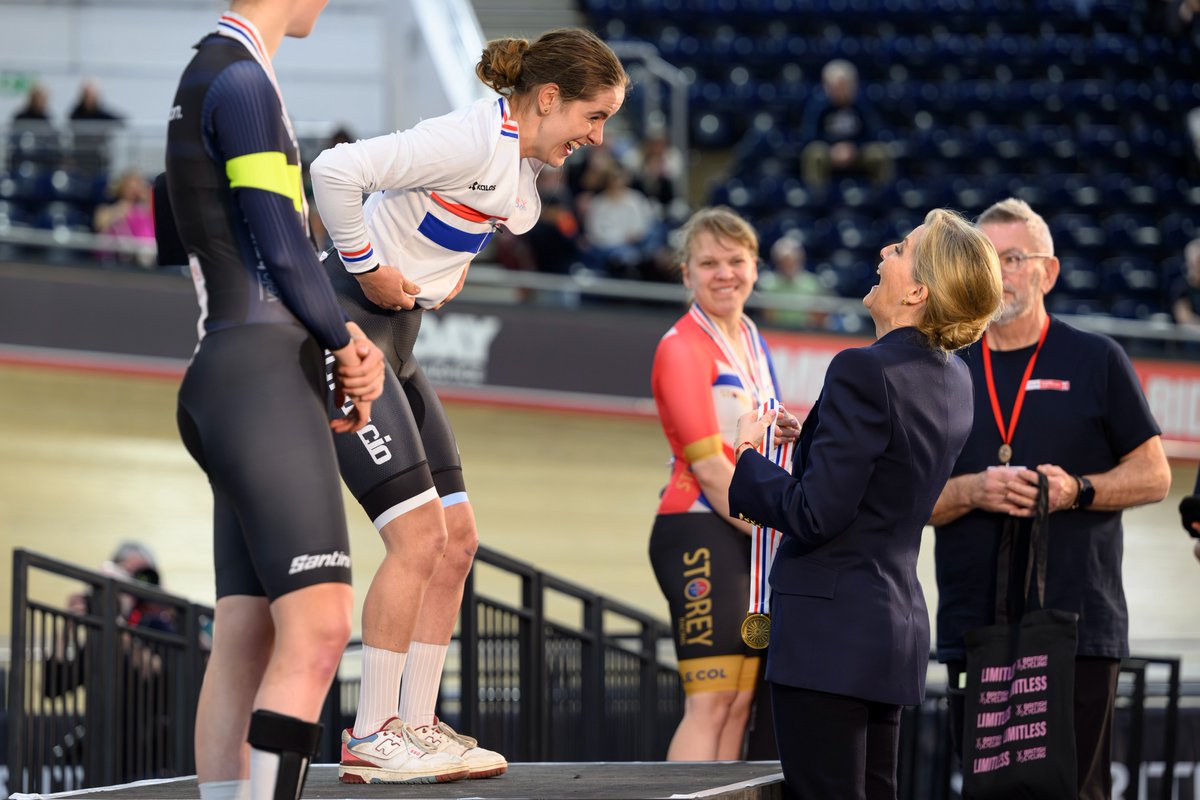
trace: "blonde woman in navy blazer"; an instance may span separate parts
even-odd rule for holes
[[[767,673],[784,776],[790,791],[804,800],[877,800],[895,798],[900,707],[922,702],[929,651],[929,617],[915,569],[921,533],[972,427],[973,389],[966,365],[949,353],[978,340],[1002,300],[1001,272],[994,248],[978,229],[954,212],[935,210],[901,242],[880,251],[879,282],[863,300],[875,323],[877,340],[869,346],[840,351],[830,363],[820,397],[804,423],[790,474],[755,452],[773,415],[748,414],[739,419],[737,462],[729,494],[731,513],[784,532],[771,572],[771,626]]]

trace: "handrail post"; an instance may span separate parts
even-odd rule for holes
[[[594,594],[584,598],[584,657],[582,663],[582,704],[585,720],[591,712],[598,724],[585,725],[584,738],[586,752],[596,754],[604,761],[610,757],[601,751],[602,733],[607,726],[606,711],[605,640],[603,626],[604,600]]]
[[[657,695],[657,626],[645,620],[641,620],[640,648],[639,713],[643,746],[647,750],[652,751],[655,745],[655,732],[658,714]]]
[[[545,660],[546,637],[544,613],[544,588],[540,572],[522,577],[522,604],[531,611],[529,619],[519,624],[529,633],[519,638],[524,644],[519,653],[520,675],[518,683],[520,689],[522,706],[529,700],[528,713],[520,713],[521,723],[519,727],[526,735],[526,740],[532,743],[531,759],[542,761],[549,759],[550,749],[548,715],[550,706],[546,698],[547,690]]]
[[[1141,776],[1143,761],[1144,718],[1146,690],[1146,677],[1147,661],[1130,657],[1121,663],[1121,670],[1132,672],[1134,677],[1134,686],[1130,706],[1130,719],[1127,766],[1129,773],[1129,785],[1126,789],[1125,797],[1129,800],[1140,800]]]
[[[1164,781],[1161,787],[1161,800],[1172,800],[1175,796],[1173,790],[1175,778],[1174,772],[1177,760],[1176,746],[1179,709],[1180,677],[1181,662],[1179,658],[1164,659],[1169,668],[1168,695],[1165,719],[1164,748]]]
[[[27,611],[25,603],[28,580],[28,555],[26,550],[17,547],[13,554],[13,581],[12,585],[11,658],[8,691],[8,741],[9,791],[15,793],[37,788],[26,784],[25,760],[22,753],[22,744],[25,740],[26,722],[25,699],[20,691],[26,683],[27,663]]]
[[[89,660],[99,659],[100,665],[100,686],[105,687],[100,698],[93,697],[90,692],[86,698],[91,719],[100,721],[101,731],[100,742],[95,741],[95,731],[89,731],[88,737],[92,740],[90,750],[95,752],[98,744],[101,755],[100,781],[93,781],[90,774],[88,782],[94,785],[110,785],[114,783],[119,769],[125,765],[116,765],[116,754],[124,748],[117,748],[117,737],[122,735],[118,723],[120,705],[128,701],[126,694],[128,687],[118,680],[119,670],[118,666],[123,650],[121,631],[117,623],[119,600],[114,578],[107,577],[102,584],[99,599],[101,622],[99,647],[89,640],[85,645],[92,654]],[[95,715],[94,703],[100,702],[101,715]],[[85,669],[93,669],[89,664]]]

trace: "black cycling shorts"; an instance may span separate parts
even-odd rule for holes
[[[686,693],[725,690],[753,690],[757,676],[760,652],[748,647],[741,639],[741,624],[746,615],[749,597],[750,537],[711,513],[680,513],[657,516],[651,533],[649,549],[651,562],[660,587],[669,604],[681,677]]]
[[[339,259],[332,255],[324,262],[344,311],[384,353],[389,366],[382,396],[372,403],[370,423],[356,434],[337,438],[337,455],[342,476],[350,490],[378,528],[418,506],[440,497],[444,506],[466,501],[466,490],[456,441],[439,398],[412,353],[424,311],[417,309],[397,312],[383,309],[367,300],[355,278],[343,270]],[[335,408],[330,391],[329,414],[331,419],[343,414],[351,407]],[[332,357],[327,355],[327,367],[332,370]]]
[[[310,585],[332,582],[351,583],[349,544],[333,440],[327,417],[322,350],[302,327],[286,324],[248,324],[207,333],[185,374],[178,396],[177,421],[185,446],[208,476],[214,497],[214,553],[217,596],[248,595],[275,598]]]

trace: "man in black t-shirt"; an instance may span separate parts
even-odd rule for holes
[[[1037,495],[1037,471],[1049,478],[1050,527],[1044,606],[1079,614],[1075,685],[1075,719],[1079,798],[1111,798],[1112,714],[1121,657],[1128,656],[1128,617],[1121,576],[1123,540],[1121,511],[1166,497],[1171,475],[1157,426],[1129,359],[1117,344],[1107,337],[1080,331],[1048,316],[1044,301],[1060,270],[1046,222],[1023,201],[1010,198],[992,206],[979,217],[980,227],[996,247],[1004,273],[1004,307],[981,341],[959,353],[970,368],[976,390],[973,430],[930,519],[936,530],[935,561],[939,591],[937,658],[947,664],[950,686],[957,686],[965,664],[963,633],[994,623],[997,553],[1001,531],[1009,517],[1023,518],[1022,533],[1027,536]],[[957,741],[962,739],[961,699],[952,717]]]

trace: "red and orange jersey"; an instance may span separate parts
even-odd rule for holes
[[[670,478],[663,492],[658,510],[659,514],[712,511],[691,469],[691,463],[721,453],[732,462],[737,420],[743,414],[757,407],[759,403],[754,387],[746,387],[743,374],[692,311],[682,317],[662,338],[657,348],[652,369],[652,388],[661,424],[672,450],[672,466]],[[766,346],[754,325],[746,320],[745,331],[766,357]],[[767,373],[759,390],[773,393],[773,382],[767,357]]]

